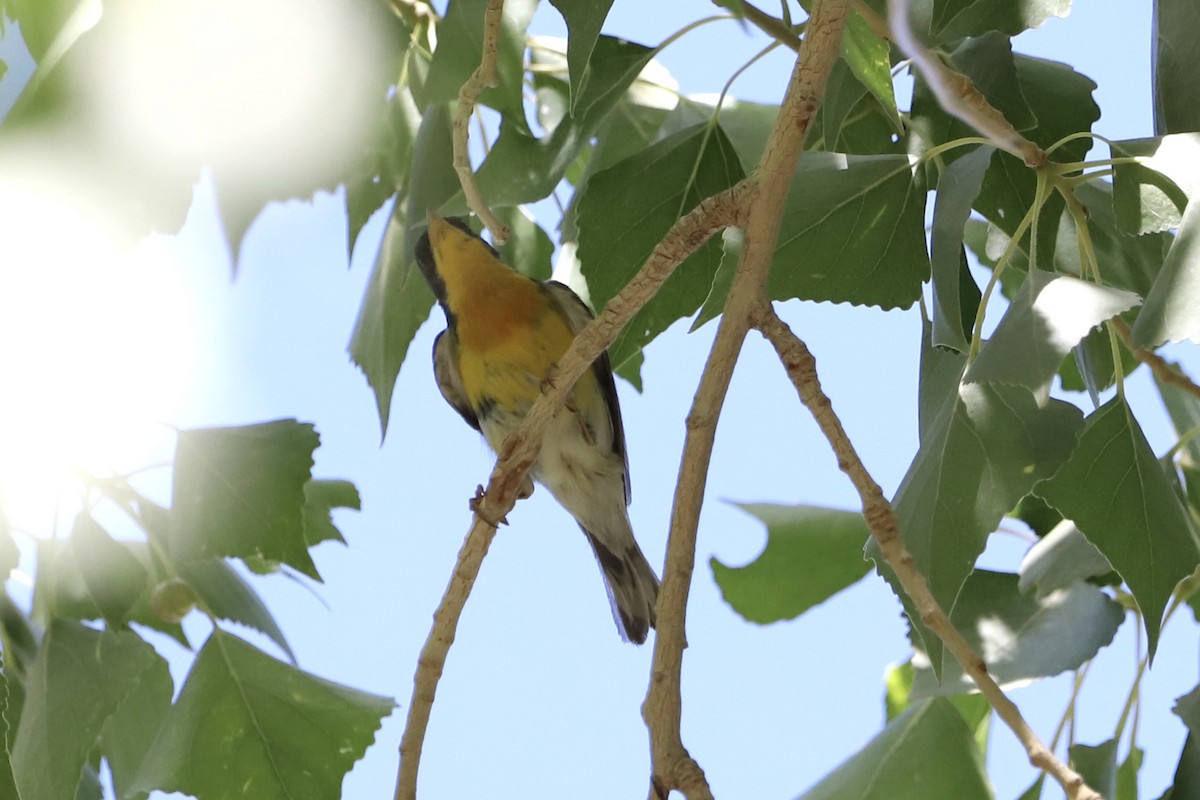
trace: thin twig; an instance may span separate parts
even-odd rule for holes
[[[773,39],[799,54],[802,40],[793,29],[780,19],[768,14],[747,1],[743,0],[742,7],[745,19],[753,24]]]
[[[468,206],[485,224],[497,245],[506,242],[510,231],[494,214],[487,205],[477,185],[470,161],[468,149],[469,135],[469,123],[478,98],[483,89],[496,87],[500,83],[496,64],[504,0],[488,0],[484,21],[484,30],[481,60],[480,64],[460,89],[457,104],[452,117],[453,165],[457,173]]]
[[[889,21],[894,41],[916,64],[944,110],[969,125],[994,142],[996,146],[1020,158],[1030,167],[1038,167],[1046,163],[1048,157],[1041,148],[1020,134],[1002,114],[990,104],[967,77],[948,68],[917,39],[911,27],[909,0],[889,0]]]
[[[754,324],[775,348],[804,405],[809,409],[837,456],[839,468],[849,477],[861,498],[864,518],[886,561],[917,608],[922,622],[940,638],[957,661],[972,678],[982,693],[1025,748],[1031,763],[1058,781],[1071,800],[1103,800],[1099,794],[1086,785],[1082,777],[1057,758],[1041,741],[1025,721],[1019,710],[990,676],[985,663],[953,625],[929,588],[926,578],[916,567],[913,556],[907,549],[893,509],[861,461],[819,383],[815,360],[806,346],[777,315],[771,306],[762,305]]]
[[[1200,399],[1200,387],[1195,382],[1165,359],[1152,350],[1135,345],[1132,341],[1128,325],[1118,317],[1113,319],[1111,323],[1122,342],[1133,354],[1140,361],[1147,364],[1159,381],[1176,387]]]
[[[579,335],[551,373],[543,393],[519,428],[507,440],[484,493],[474,505],[475,514],[450,582],[434,616],[432,627],[419,657],[405,729],[401,742],[395,800],[415,800],[417,777],[424,739],[438,684],[467,599],[496,530],[495,521],[503,519],[515,504],[524,476],[537,457],[545,428],[566,394],[591,363],[609,346],[621,329],[648,302],[677,267],[716,232],[739,222],[748,184],[744,182],[707,199],[675,223],[632,280],[606,306],[603,312]]]
[[[717,424],[736,361],[756,307],[765,301],[765,282],[776,247],[782,212],[808,129],[823,96],[828,76],[839,54],[849,0],[817,0],[806,28],[806,38],[758,169],[747,212],[745,246],[730,289],[726,306],[687,421],[687,430],[672,513],[666,559],[657,609],[658,622],[650,684],[642,712],[650,734],[652,764],[651,799],[664,800],[672,790],[678,790],[691,800],[708,800],[713,797],[702,770],[683,745],[680,728],[682,709],[681,674],[685,635],[686,607],[694,565],[697,528]]]

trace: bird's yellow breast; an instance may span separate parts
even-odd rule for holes
[[[438,220],[431,222],[430,235],[438,274],[445,286],[446,303],[454,321],[458,344],[458,368],[468,401],[478,413],[495,406],[522,416],[540,393],[549,369],[562,357],[575,337],[561,309],[538,282],[515,271],[497,259],[482,241]],[[576,390],[580,387],[596,379],[588,372]]]

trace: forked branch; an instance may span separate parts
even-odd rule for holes
[[[553,371],[546,388],[518,430],[508,438],[484,492],[474,505],[475,515],[448,586],[434,616],[432,628],[421,651],[413,681],[413,691],[401,744],[395,800],[414,800],[423,745],[435,695],[461,614],[496,530],[495,522],[505,517],[515,504],[524,475],[536,460],[547,423],[571,387],[596,358],[606,350],[626,323],[649,301],[678,266],[716,232],[739,222],[748,184],[744,182],[707,199],[675,223],[630,283],[606,305],[604,311],[576,339]]]
[[[839,55],[849,0],[817,0],[806,28],[806,35],[776,122],[756,171],[745,222],[745,246],[732,282],[726,306],[687,421],[687,431],[673,506],[666,559],[657,611],[658,622],[650,684],[642,712],[650,733],[652,763],[651,800],[664,800],[672,790],[678,790],[691,800],[708,800],[713,797],[702,770],[683,745],[680,727],[682,712],[681,687],[682,654],[685,647],[686,608],[695,561],[696,535],[717,424],[737,360],[755,308],[765,300],[766,279],[776,246],[782,213],[808,129],[824,95],[827,79]]]

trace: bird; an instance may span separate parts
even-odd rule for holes
[[[433,344],[433,366],[436,383],[445,400],[471,427],[481,432],[491,449],[499,453],[506,438],[519,426],[541,393],[551,367],[565,354],[574,337],[593,317],[588,307],[567,285],[554,281],[539,281],[518,272],[502,261],[499,253],[473,231],[462,217],[440,217],[431,209],[426,230],[414,247],[417,264],[445,315],[446,325]],[[614,378],[607,354],[602,354],[578,380],[546,428],[539,456],[529,473],[574,517],[597,558],[619,634],[624,640],[642,645],[655,624],[659,581],[636,541],[627,509],[630,499],[628,455]],[[521,495],[526,496],[534,489],[527,476]]]

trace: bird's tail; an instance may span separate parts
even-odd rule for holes
[[[614,552],[590,532],[583,529],[594,551],[603,574],[615,622],[623,639],[638,644],[644,643],[648,634],[648,630],[656,625],[655,607],[659,588],[659,580],[635,541],[630,534],[627,546],[620,552]]]

